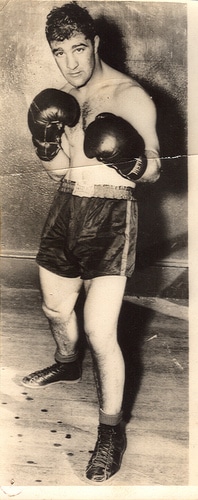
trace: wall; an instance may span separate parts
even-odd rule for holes
[[[187,263],[187,214],[186,131],[186,91],[187,87],[186,32],[187,17],[186,4],[167,2],[119,2],[87,1],[80,4],[88,7],[90,12],[97,20],[99,32],[103,41],[101,45],[101,56],[107,63],[136,78],[143,85],[153,98],[157,106],[158,118],[157,128],[160,141],[163,171],[160,179],[155,185],[137,187],[140,214],[137,265],[139,268],[158,263],[163,265],[185,267]],[[33,0],[11,0],[7,2],[1,2],[2,41],[0,46],[1,54],[2,79],[1,114],[2,119],[0,132],[2,140],[1,180],[2,196],[2,255],[34,256],[38,247],[41,230],[56,188],[54,184],[42,169],[40,163],[33,150],[30,134],[27,127],[27,112],[30,102],[38,92],[47,87],[61,87],[64,82],[53,59],[45,38],[44,29],[46,15],[54,5],[62,5],[63,1]]]

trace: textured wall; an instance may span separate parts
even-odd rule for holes
[[[152,186],[139,186],[137,192],[139,200],[140,212],[138,251],[138,259],[140,266],[161,259],[186,259],[187,210],[186,141],[186,4],[153,2],[118,2],[88,1],[80,4],[88,7],[93,16],[97,19],[98,28],[102,39],[101,48],[101,55],[107,63],[137,78],[152,96],[156,104],[158,113],[158,132],[160,141],[163,169],[160,181]],[[44,88],[51,86],[60,88],[63,82],[45,39],[44,28],[47,13],[55,5],[62,5],[63,1],[33,0],[11,0],[7,2],[0,0],[1,9],[2,39],[0,46],[2,74],[1,111],[2,120],[0,133],[2,140],[1,181],[3,205],[2,216],[3,221],[2,240],[2,250],[8,253],[35,253],[38,246],[41,229],[56,187],[42,169],[33,149],[29,132],[27,128],[27,109],[34,95]]]

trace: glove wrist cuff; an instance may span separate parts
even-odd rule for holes
[[[40,160],[45,161],[51,161],[57,156],[59,152],[62,148],[57,144],[54,148],[50,146],[52,145],[46,144],[46,146],[44,146],[41,148],[37,147],[36,149],[36,153]]]
[[[143,155],[137,159],[135,164],[132,168],[130,172],[127,173],[127,177],[131,180],[135,181],[140,179],[143,175],[147,167],[147,161],[146,156]]]
[[[121,176],[127,179],[135,182],[141,178],[146,170],[147,166],[147,159],[145,155],[143,155],[138,158],[131,160],[123,162],[112,164],[107,163],[107,165],[112,167],[116,169]]]

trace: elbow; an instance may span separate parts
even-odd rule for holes
[[[147,166],[147,168],[144,174],[139,181],[143,183],[149,183],[151,184],[157,182],[160,177],[160,174],[161,168],[159,163],[155,162],[155,166],[153,163],[149,162]]]
[[[161,167],[161,162],[159,157],[157,156],[156,158],[152,158],[152,159],[147,158],[147,168],[143,177],[145,177],[144,180],[146,182],[150,183],[154,183],[158,181],[160,177]]]
[[[149,178],[147,182],[152,183],[154,183],[158,181],[160,177],[160,170],[157,171],[152,173]]]

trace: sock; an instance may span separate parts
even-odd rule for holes
[[[71,355],[67,356],[62,355],[58,350],[56,350],[55,357],[55,361],[62,364],[67,363],[65,364],[70,363],[76,361],[78,358],[78,352],[75,353]]]
[[[102,424],[114,426],[118,425],[121,421],[122,420],[122,416],[123,412],[121,410],[119,413],[115,414],[109,414],[105,413],[100,407],[99,412],[99,422]]]

